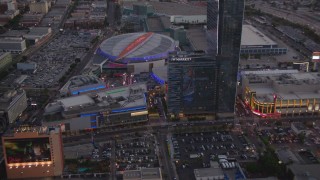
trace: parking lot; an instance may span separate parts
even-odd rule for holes
[[[116,142],[116,152],[115,150],[116,157],[117,171],[130,170],[135,170],[141,168],[146,168],[159,167],[158,156],[157,157],[155,138],[153,134],[147,133],[142,134],[144,135],[135,135],[129,138],[118,140]]]
[[[174,158],[178,160],[179,159],[187,159],[202,158],[205,163],[209,163],[210,159],[213,160],[219,155],[226,155],[231,158],[248,159],[250,156],[253,157],[250,152],[255,149],[255,146],[248,143],[247,139],[242,135],[234,135],[227,131],[218,131],[214,132],[193,133],[177,134],[172,135],[172,142],[174,150]],[[247,156],[241,156],[245,154]]]
[[[251,161],[256,159],[255,146],[249,143],[247,139],[244,135],[235,135],[228,131],[215,131],[213,132],[189,133],[176,134],[172,134],[171,141],[173,148],[173,155],[176,165],[177,169],[180,179],[194,177],[193,173],[193,169],[200,168],[207,168],[211,167],[210,161],[217,161],[219,160],[218,156],[225,155],[229,162],[242,161]]]
[[[40,50],[28,58],[26,62],[34,62],[38,65],[35,73],[27,73],[28,77],[22,82],[22,86],[29,87],[40,88],[53,87],[57,86],[60,78],[67,73],[71,65],[75,63],[76,58],[81,57],[81,58],[86,54],[86,50],[91,47],[91,42],[94,36],[80,36],[76,33],[72,32],[67,32],[57,35],[53,40]],[[10,85],[13,79],[17,78],[22,73],[17,71],[8,76],[8,78],[1,84],[6,85]]]

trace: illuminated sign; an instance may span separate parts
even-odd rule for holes
[[[136,116],[143,115],[147,115],[148,113],[148,111],[139,111],[141,112],[137,112],[131,113],[131,116]]]
[[[312,57],[312,62],[320,62],[320,52],[313,52]]]
[[[6,139],[4,142],[5,149],[6,153],[7,161],[8,164],[21,163],[42,162],[46,162],[51,161],[51,154],[50,147],[49,138],[26,138],[22,139]]]
[[[178,57],[176,58],[171,58],[171,60],[170,61],[183,62],[191,61],[193,59],[189,57]]]

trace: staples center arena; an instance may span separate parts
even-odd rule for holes
[[[148,72],[151,67],[159,67],[164,66],[165,60],[168,56],[168,53],[174,50],[177,45],[173,39],[168,36],[160,34],[149,32],[144,32],[142,33],[134,33],[124,34],[112,37],[103,41],[97,51],[98,54],[108,59],[108,63],[110,67],[117,64],[120,65],[126,65],[128,69],[132,69],[131,71],[135,74],[142,72]]]

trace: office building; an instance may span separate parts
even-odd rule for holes
[[[218,112],[220,117],[227,116],[234,116],[236,94],[237,88],[238,66],[239,62],[240,48],[242,29],[242,25],[244,9],[244,0],[220,0],[219,2],[218,35],[217,64],[219,68],[218,81],[218,99],[217,104]]]
[[[217,73],[215,61],[214,62],[210,56],[206,56],[202,53],[192,52],[193,53],[181,52],[176,53],[171,53],[169,57],[168,68],[168,110],[171,115],[179,115],[180,117],[197,116],[207,117],[215,114],[216,104],[215,106],[216,98],[216,87]]]
[[[318,73],[303,73],[296,70],[270,70],[268,71],[251,71],[243,72],[241,84],[242,86],[242,95],[245,105],[255,114],[262,117],[269,117],[290,116],[301,115],[318,116],[320,112],[319,108],[320,102],[320,93],[319,89],[320,85],[320,78]]]
[[[23,126],[18,128],[17,128],[12,132],[7,133],[2,136],[2,142],[5,161],[6,170],[8,179],[17,179],[26,178],[33,179],[37,178],[46,177],[61,176],[63,171],[64,162],[62,139],[61,131],[59,127],[35,127]]]
[[[9,123],[13,123],[17,118],[27,107],[27,101],[26,92],[22,89],[19,89],[15,90],[10,90],[4,93],[0,94],[0,112],[2,112],[5,116],[7,121],[7,125]]]
[[[4,52],[6,53],[0,52],[0,72],[4,70],[9,66],[11,65],[12,61],[12,57],[10,52]]]

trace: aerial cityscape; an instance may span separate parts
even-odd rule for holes
[[[16,179],[133,180],[320,180],[320,0],[22,0],[0,0],[0,180]]]

